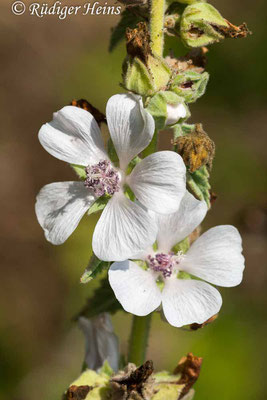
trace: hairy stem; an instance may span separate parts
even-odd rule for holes
[[[148,344],[149,334],[152,314],[144,317],[133,316],[131,334],[129,342],[129,346],[128,361],[137,365],[138,367],[144,363],[146,356],[146,352]]]
[[[165,4],[165,0],[151,0],[150,9],[150,29],[151,47],[153,54],[160,57],[163,55],[164,37],[164,30],[163,32],[164,24]]]
[[[138,366],[144,363],[146,356],[146,352],[148,344],[149,334],[152,314],[144,317],[133,316],[131,332],[129,343],[128,361],[134,363]],[[165,0],[151,0],[150,7],[150,29],[151,49],[154,55],[161,57],[163,55],[164,39],[164,32],[163,30],[164,26]],[[157,151],[158,143],[158,133],[156,129],[151,142],[147,148],[142,152],[142,156],[145,157]]]

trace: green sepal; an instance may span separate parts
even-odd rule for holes
[[[187,6],[183,14],[181,19],[180,30],[181,38],[185,45],[192,47],[197,47],[206,46],[213,43],[224,39],[224,35],[220,32],[219,28],[228,28],[228,24],[218,11],[211,5],[207,3],[201,2],[197,2],[193,4],[188,6]]]
[[[109,46],[109,52],[113,51],[120,41],[124,39],[126,30],[128,28],[135,28],[138,22],[143,21],[143,19],[141,16],[137,15],[130,11],[126,8],[121,14],[121,17],[118,24],[112,30]]]
[[[126,72],[124,75],[124,85],[127,90],[132,91],[143,96],[150,96],[166,86],[168,83],[171,75],[171,71],[168,65],[164,59],[156,56],[148,55],[147,58],[146,64],[137,57],[130,59],[130,56],[126,61],[126,66],[125,68]]]
[[[184,136],[188,134],[193,132],[195,128],[195,124],[192,124],[180,123],[173,126],[172,125],[173,133],[173,138],[174,140],[181,136]]]
[[[170,374],[170,373],[166,371],[162,371],[154,374],[155,382],[154,388],[157,393],[152,396],[150,400],[175,400],[179,399],[182,393],[185,386],[185,384],[180,384],[178,383],[181,377],[180,373],[179,375]]]
[[[152,95],[155,91],[153,80],[153,77],[149,73],[149,72],[144,64],[139,58],[135,57],[132,61],[127,61],[127,71],[124,77],[124,85],[127,90],[132,91],[141,95],[144,96]]]
[[[132,190],[128,185],[124,185],[124,193],[127,198],[134,202],[136,198],[135,197],[135,196]]]
[[[76,380],[71,383],[70,387],[73,386],[82,387],[89,386],[90,390],[84,400],[108,400],[112,399],[114,394],[110,381],[111,376],[109,371],[104,366],[97,372],[88,369],[83,372]],[[153,374],[154,381],[153,386],[153,392],[151,393],[150,400],[177,400],[182,394],[186,385],[185,383],[178,384],[181,374],[175,375],[163,371]],[[186,395],[181,398],[184,400],[192,400],[194,395],[194,391],[192,388]],[[136,395],[134,395],[129,397],[129,399],[137,399]],[[63,398],[66,399],[66,393]]]
[[[178,243],[173,247],[173,251],[177,254],[180,250],[184,255],[187,252],[190,246],[189,239],[189,237],[187,237]]]
[[[184,271],[179,271],[177,275],[177,279],[185,279],[183,280],[188,279],[192,279],[192,276],[191,275]]]
[[[118,311],[123,310],[121,305],[116,298],[112,289],[110,286],[107,278],[105,278],[100,281],[100,286],[96,289],[91,298],[87,299],[87,303],[82,310],[76,317],[83,316],[89,318],[95,317],[101,313],[105,312],[109,312],[110,314],[114,314]]]
[[[171,74],[171,70],[169,66],[166,61],[162,58],[158,56],[152,55],[148,55],[147,67],[151,74],[152,75],[155,89],[155,91],[159,91],[161,89],[166,86],[169,81]]]
[[[86,178],[86,176],[85,167],[83,166],[74,164],[70,164],[70,165],[78,176],[80,178],[83,180],[87,179]]]
[[[139,161],[143,161],[142,160],[139,156],[135,156],[137,157],[134,157],[128,165],[127,169],[126,174],[129,175],[137,164],[141,162]]]
[[[102,196],[95,201],[88,211],[88,215],[102,211],[104,209],[110,198],[111,197],[107,195],[103,195],[105,196]]]
[[[111,139],[112,138],[109,138],[107,144],[107,149],[108,155],[111,161],[116,164],[119,160],[117,155],[115,147]]]
[[[156,128],[157,130],[161,130],[165,128],[167,117],[167,104],[175,105],[179,104],[183,104],[187,110],[187,114],[185,118],[179,120],[182,122],[190,116],[190,112],[188,108],[185,104],[183,98],[179,96],[175,93],[171,91],[161,91],[156,94],[150,99],[148,104],[147,109],[154,119]]]
[[[90,259],[89,263],[86,269],[80,279],[81,284],[85,284],[91,281],[105,269],[109,268],[110,264],[110,262],[103,261],[97,258],[95,254],[93,254]]]
[[[100,374],[104,374],[109,376],[111,377],[114,373],[113,369],[112,369],[107,360],[106,360],[103,365],[101,369],[99,371]]]
[[[203,166],[197,170],[193,173],[187,172],[187,184],[190,189],[196,197],[200,200],[205,200],[208,206],[209,209],[210,207],[210,191],[211,187],[209,181],[209,174],[208,170],[206,166]]]
[[[109,384],[110,376],[104,372],[98,373],[92,370],[86,369],[79,377],[79,378],[74,381],[70,386],[89,386],[90,390],[84,400],[106,400],[110,399],[111,393],[110,385]],[[66,394],[63,400],[67,399]]]
[[[151,400],[167,400],[165,399],[172,400],[177,400],[181,394],[183,389],[185,385],[183,384],[176,384],[172,383],[172,384],[165,382],[167,383],[161,383],[157,385],[156,386],[158,390],[158,393],[151,397]]]
[[[186,103],[190,103],[194,102],[205,93],[206,88],[209,78],[209,74],[206,72],[200,73],[190,70],[176,75],[171,85],[170,90],[174,91],[178,95],[183,97]]]

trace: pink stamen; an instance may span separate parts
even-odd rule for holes
[[[85,170],[86,174],[86,178],[84,182],[85,187],[93,190],[97,197],[100,197],[106,194],[111,195],[119,191],[120,187],[120,179],[118,171],[112,167],[111,162],[107,160],[101,160],[98,164],[92,165],[87,166]]]

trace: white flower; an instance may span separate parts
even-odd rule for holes
[[[55,244],[61,244],[69,237],[76,228],[82,217],[100,195],[107,194],[112,195],[96,226],[93,236],[93,252],[101,259],[107,261],[111,260],[122,261],[150,245],[155,240],[156,228],[154,213],[150,213],[147,209],[164,214],[172,213],[176,211],[185,192],[185,167],[181,157],[174,152],[168,151],[157,152],[145,158],[133,169],[130,175],[126,175],[126,169],[130,161],[138,154],[147,147],[153,137],[154,129],[154,122],[152,117],[142,106],[141,98],[127,94],[122,94],[111,97],[108,102],[106,111],[108,126],[120,163],[118,168],[112,164],[106,152],[99,127],[91,114],[82,109],[68,105],[53,115],[53,121],[42,126],[39,133],[39,139],[44,148],[51,154],[61,160],[86,167],[87,178],[85,181],[52,183],[43,187],[37,197],[36,210],[38,221],[44,230],[47,240]],[[125,195],[123,190],[125,185],[129,186],[139,202],[132,202]]]
[[[112,369],[116,372],[119,366],[119,344],[117,336],[114,333],[110,315],[107,313],[102,313],[91,319],[83,317],[79,317],[79,326],[84,334],[85,338],[85,361],[88,368],[96,371],[103,366],[104,362],[107,361]]]
[[[201,223],[207,211],[206,203],[197,200],[187,192],[182,201],[179,210],[171,215],[159,217],[159,229],[157,237],[158,250],[154,251],[151,247],[135,257],[146,261],[147,269],[143,269],[135,262],[129,260],[113,263],[109,271],[109,282],[117,298],[125,310],[133,314],[141,316],[147,315],[159,307],[161,303],[166,318],[171,325],[178,327],[193,323],[202,323],[218,312],[222,304],[221,294],[215,288],[202,280],[202,279],[219,286],[229,287],[238,285],[241,281],[244,267],[244,258],[241,253],[242,251],[241,238],[236,228],[229,225],[217,226],[207,231],[196,240],[185,255],[180,252],[176,254],[172,252],[173,246],[185,238]],[[180,270],[201,279],[178,279]],[[159,278],[165,283],[162,292],[156,282]]]

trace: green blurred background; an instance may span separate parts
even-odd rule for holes
[[[42,123],[50,120],[53,112],[75,99],[85,98],[104,111],[107,98],[121,91],[119,86],[122,61],[126,52],[122,43],[112,55],[107,52],[110,29],[117,22],[117,17],[105,16],[77,16],[61,21],[52,16],[42,18],[12,15],[10,8],[12,1],[2,0],[0,17],[1,89],[0,95],[1,109],[1,221],[0,360],[0,399],[19,400],[58,400],[67,385],[80,373],[84,350],[83,334],[69,321],[85,302],[95,284],[80,286],[79,279],[90,255],[94,217],[86,217],[71,238],[63,246],[55,247],[46,242],[34,214],[35,195],[43,185],[51,182],[75,179],[74,173],[67,164],[56,160],[43,150],[36,136]],[[212,74],[206,95],[191,107],[193,122],[201,122],[217,146],[211,182],[218,199],[205,221],[204,230],[216,224],[233,224],[239,228],[243,236],[246,267],[243,283],[237,288],[222,290],[224,302],[218,321],[197,332],[189,332],[173,328],[154,316],[148,357],[154,360],[156,369],[173,369],[181,356],[190,351],[204,358],[201,376],[196,386],[196,400],[263,400],[267,398],[266,364],[267,352],[266,288],[267,280],[266,261],[267,257],[266,182],[267,165],[265,128],[267,124],[266,107],[266,32],[267,3],[263,0],[215,0],[211,3],[218,8],[227,19],[236,24],[246,21],[254,34],[245,40],[228,40],[209,49],[207,70]],[[119,312],[114,318],[116,332],[120,335],[122,351],[126,351],[127,339],[131,321],[128,315]],[[161,135],[161,148],[168,148],[170,136],[166,133]]]

